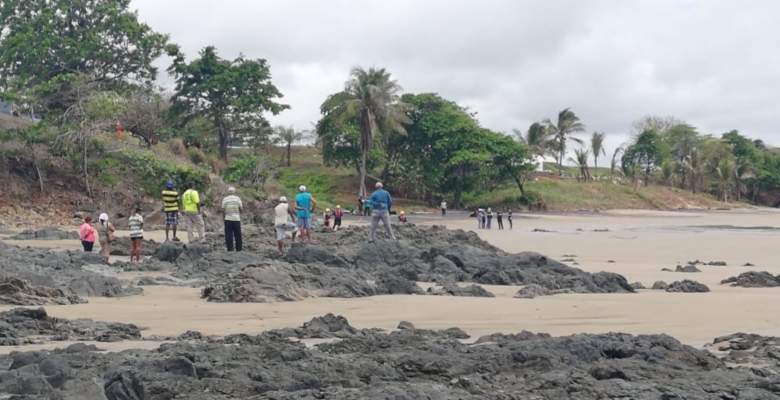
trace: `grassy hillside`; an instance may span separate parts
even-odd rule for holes
[[[652,185],[635,190],[628,186],[605,181],[581,183],[572,178],[560,178],[553,174],[540,174],[526,184],[526,190],[541,196],[549,211],[601,210],[616,209],[647,209],[668,210],[684,208],[710,208],[741,207],[737,204],[718,202],[713,196],[706,194],[694,194],[689,191]],[[358,188],[358,171],[342,168],[330,168],[324,166],[318,150],[312,147],[293,147],[291,168],[280,167],[280,179],[272,180],[268,187],[269,195],[291,194],[299,184],[306,184],[328,207],[340,203],[343,207],[354,204]],[[466,194],[463,200],[468,206],[508,206],[518,208],[519,191],[514,184],[491,192]],[[409,211],[430,209],[425,203],[403,199],[397,199],[400,206]],[[269,155],[279,161],[286,150],[281,148],[274,148]],[[576,175],[579,170],[575,167],[564,167],[565,176]],[[609,174],[609,168],[599,168],[598,175],[606,178]],[[557,166],[547,163],[544,169],[557,172]],[[370,176],[367,184],[372,185],[376,178]],[[597,171],[591,169],[592,176]]]

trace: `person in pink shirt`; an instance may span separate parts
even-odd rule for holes
[[[91,216],[86,216],[84,222],[80,228],[80,238],[85,252],[92,252],[95,240],[95,230],[91,224],[92,220]]]

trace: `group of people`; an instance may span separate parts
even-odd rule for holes
[[[116,241],[115,230],[114,225],[109,222],[109,216],[105,213],[101,213],[98,219],[98,225],[93,225],[92,216],[86,216],[79,230],[79,235],[83,248],[85,252],[92,252],[96,241],[101,245],[99,254],[107,264],[110,257],[112,243]],[[136,206],[131,209],[131,213],[128,219],[128,228],[131,241],[130,263],[141,263],[141,249],[143,241],[143,230],[144,222],[140,207]]]
[[[280,255],[284,255],[284,241],[291,232],[290,244],[294,243],[298,236],[301,242],[305,240],[312,244],[311,219],[317,203],[313,196],[307,192],[306,185],[300,185],[298,193],[295,197],[291,207],[286,196],[281,196],[278,204],[275,208],[275,225],[278,249]],[[384,225],[388,239],[396,240],[390,222],[390,213],[392,206],[392,199],[390,195],[383,187],[383,183],[379,182],[375,184],[375,190],[370,197],[365,199],[361,196],[358,202],[358,212],[363,216],[369,209],[372,217],[371,229],[368,241],[374,242],[376,231],[380,222]],[[328,208],[322,214],[325,226],[337,230],[341,227],[343,215],[340,204],[333,211]],[[402,210],[398,220],[406,223],[406,218]]]
[[[479,208],[476,213],[478,224],[478,229],[492,229],[492,223],[494,216],[496,219],[498,230],[504,230],[503,217],[503,211],[500,209],[495,212],[495,214],[491,208],[483,209],[485,208]],[[507,213],[507,221],[509,224],[510,231],[513,227],[513,217],[512,210],[508,208]]]

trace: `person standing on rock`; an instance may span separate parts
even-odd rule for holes
[[[141,207],[135,206],[131,211],[131,215],[128,220],[128,224],[129,234],[131,241],[130,262],[140,264],[141,262],[141,249],[143,242],[143,229],[144,221],[141,213]]]
[[[198,192],[195,188],[195,182],[191,181],[188,185],[188,189],[182,196],[182,202],[184,210],[184,214],[187,218],[188,223],[187,228],[188,239],[189,243],[194,243],[194,237],[193,230],[197,230],[199,243],[205,243],[205,225],[202,214],[201,203]]]
[[[486,215],[487,217],[487,229],[491,229],[492,227],[492,225],[493,213],[491,208],[488,208],[487,211]]]
[[[81,226],[79,231],[82,244],[84,251],[92,253],[95,240],[95,230],[92,224],[92,220],[91,216],[87,216],[84,218],[84,222]]]
[[[498,209],[496,213],[496,215],[498,227],[499,230],[503,230],[504,229],[503,222],[503,212],[500,210],[502,209]]]
[[[243,248],[242,245],[242,236],[240,216],[240,212],[243,211],[243,204],[240,198],[236,196],[234,187],[228,187],[228,195],[222,201],[221,207],[224,223],[224,228],[227,251],[230,252],[234,251],[241,252]]]
[[[334,221],[333,228],[334,232],[341,228],[342,222],[342,211],[340,205],[337,205],[333,213]]]
[[[109,222],[109,218],[106,213],[102,213],[99,217],[99,224],[97,229],[99,236],[99,242],[101,246],[101,250],[100,253],[106,263],[109,263],[109,260],[111,248],[111,243],[115,240],[114,235],[115,227]]]
[[[508,229],[512,230],[513,226],[513,220],[512,213],[512,209],[509,209],[508,212],[508,221],[510,228]]]
[[[441,213],[442,217],[445,217],[446,215],[447,208],[447,204],[445,200],[442,200],[441,204],[440,205]]]
[[[372,201],[370,197],[364,200],[364,216],[369,216],[373,214],[371,214],[372,206]]]
[[[297,228],[295,221],[296,214],[293,209],[289,207],[287,198],[284,196],[280,196],[279,203],[275,208],[275,225],[277,242],[280,256],[284,255],[283,246],[283,242],[286,237],[286,232],[292,232],[291,244],[295,242],[297,232]],[[288,222],[288,215],[290,219]]]
[[[482,208],[478,208],[477,212],[476,212],[478,224],[478,229],[482,229],[483,227],[484,211]]]
[[[296,210],[298,219],[297,224],[300,229],[301,241],[307,238],[309,244],[312,244],[311,220],[313,211],[316,206],[316,201],[310,193],[308,193],[305,185],[301,185],[299,188],[299,193],[295,198],[293,208]]]
[[[173,234],[173,241],[177,242],[181,240],[177,237],[178,215],[180,208],[180,199],[178,191],[175,190],[175,185],[173,181],[168,181],[165,188],[162,193],[163,201],[163,210],[165,214],[166,225],[165,226],[166,241],[169,241],[169,231],[172,230]]]
[[[371,228],[369,239],[369,243],[374,242],[376,230],[380,219],[385,226],[387,237],[393,240],[396,240],[390,222],[389,215],[392,205],[392,200],[389,192],[383,189],[383,185],[381,182],[377,182],[375,186],[376,190],[371,195],[370,200],[373,208]]]

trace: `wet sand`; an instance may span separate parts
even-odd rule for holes
[[[252,334],[269,329],[298,326],[309,319],[329,312],[344,315],[353,326],[394,329],[401,320],[410,321],[420,328],[436,329],[458,327],[473,335],[526,330],[560,335],[603,332],[666,333],[686,343],[700,346],[717,336],[740,331],[780,336],[780,315],[777,311],[780,288],[764,289],[733,288],[719,284],[720,280],[751,270],[780,274],[775,254],[780,235],[780,211],[763,209],[714,212],[674,212],[622,211],[583,214],[515,216],[515,230],[476,230],[476,219],[451,216],[445,219],[427,218],[418,221],[477,231],[482,238],[507,251],[536,251],[558,260],[573,257],[579,265],[568,264],[591,272],[610,271],[622,274],[631,282],[638,281],[649,287],[657,280],[672,281],[690,279],[709,285],[712,292],[702,294],[689,294],[644,290],[637,294],[595,294],[559,295],[528,300],[512,298],[518,287],[486,286],[497,298],[466,298],[427,296],[383,296],[355,299],[310,299],[297,302],[266,304],[217,304],[201,300],[199,289],[175,288],[161,286],[145,287],[145,295],[118,299],[90,298],[88,305],[46,306],[50,315],[67,318],[82,318],[133,323],[143,327],[144,337],[178,335],[188,330],[197,330],[205,335]],[[704,261],[725,261],[729,266],[698,266],[704,272],[687,274],[660,271],[697,259]],[[24,241],[13,244],[78,249],[78,241]],[[148,239],[164,239],[164,231],[146,232]],[[533,232],[534,228],[552,232]],[[749,262],[755,267],[741,267]],[[0,310],[13,308],[5,305]]]

